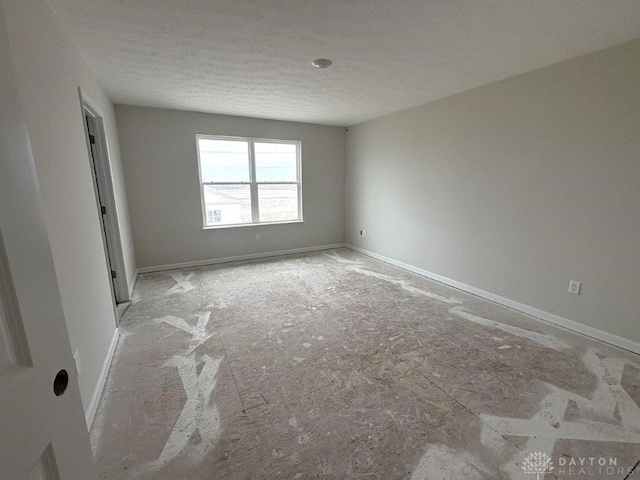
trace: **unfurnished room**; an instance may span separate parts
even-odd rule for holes
[[[0,479],[13,480],[394,480],[622,480],[640,478],[640,2],[636,0],[287,1],[283,0],[0,0]]]

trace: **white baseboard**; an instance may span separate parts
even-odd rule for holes
[[[580,323],[498,295],[483,290],[423,269],[384,256],[346,243],[345,247],[379,260],[455,288],[529,315],[552,324],[606,343],[635,353],[640,354],[640,343],[588,326]]]
[[[141,274],[171,270],[190,268],[231,262],[248,260],[303,253],[340,248],[346,247],[344,243],[298,248],[285,250],[259,253],[226,257],[211,259],[170,264],[138,268],[137,272]]]
[[[113,358],[119,336],[119,329],[116,328],[110,343],[98,380],[97,384],[90,402],[85,414],[85,416],[87,427],[90,430],[94,420],[107,378],[107,377]]]

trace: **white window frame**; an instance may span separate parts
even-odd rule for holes
[[[301,142],[292,140],[272,139],[248,137],[196,134],[196,146],[198,165],[198,179],[200,186],[201,208],[203,229],[233,228],[237,227],[276,224],[303,223],[302,190],[302,179]],[[203,182],[199,143],[199,139],[238,141],[248,142],[249,167],[250,181],[246,182]],[[205,185],[249,185],[250,189],[252,222],[220,225],[207,225],[207,215],[204,189]],[[271,143],[296,145],[296,169],[297,177],[296,181],[288,182],[279,181],[275,182],[258,182],[256,177],[255,156],[255,142],[260,143]],[[297,185],[298,218],[282,221],[260,222],[258,190],[258,185],[287,185]]]

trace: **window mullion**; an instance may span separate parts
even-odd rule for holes
[[[301,156],[301,147],[299,143],[296,146],[296,172],[297,176],[296,180],[297,188],[297,200],[298,216],[298,220],[302,220],[302,179]]]
[[[252,139],[249,143],[249,152],[250,172],[251,186],[250,184],[251,203],[252,219],[252,223],[259,223],[259,212],[258,189],[256,178],[255,151],[254,142]]]

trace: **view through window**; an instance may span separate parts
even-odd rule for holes
[[[288,141],[197,135],[197,140],[204,227],[296,221],[302,220],[301,201],[300,142]]]

